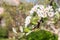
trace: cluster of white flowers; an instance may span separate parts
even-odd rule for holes
[[[37,13],[39,17],[43,17],[44,18],[48,16],[49,17],[53,17],[54,15],[55,14],[53,9],[52,6],[48,6],[46,7],[43,5],[36,5],[31,9],[30,13],[32,16],[35,11]]]
[[[56,22],[54,22],[54,17],[57,17],[59,20],[60,16],[60,13],[59,15],[60,11],[60,8],[56,8],[54,12],[54,10],[52,6],[48,5],[49,6],[40,5],[36,5],[29,11],[30,15],[26,17],[25,22],[25,27],[27,27],[29,25],[32,18],[32,16],[36,11],[36,15],[37,14],[39,18],[46,18],[46,16],[49,20],[50,17],[50,20],[46,21],[48,26],[49,25],[52,23],[52,24]],[[52,29],[55,30],[54,25],[53,27],[51,26]],[[26,33],[29,34],[31,32]]]
[[[48,6],[40,5],[36,5],[29,11],[30,15],[26,17],[25,22],[25,26],[26,28],[29,23],[30,23],[31,15],[35,14],[33,13],[36,12],[36,14],[37,14],[39,18],[47,18],[45,17],[51,18],[55,17],[56,14],[59,19],[59,16],[60,8],[57,8],[55,12],[53,8],[53,7],[49,5]]]

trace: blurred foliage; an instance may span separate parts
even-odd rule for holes
[[[3,3],[2,6],[3,7],[5,8],[5,11],[3,15],[2,15],[6,20],[7,25],[10,25],[12,20],[16,22],[16,18],[17,20],[17,21],[21,22],[23,18],[23,20],[24,20],[27,14],[28,15],[29,15],[28,12],[33,6],[34,5],[30,3],[26,4],[28,3],[21,3],[18,7],[14,6],[6,5],[8,4]]]
[[[2,28],[1,26],[0,29],[0,38],[2,38],[1,40],[5,40],[3,38],[4,38],[8,36],[8,31],[11,31],[13,26],[15,25],[15,27],[19,27],[20,25],[17,26],[17,24],[14,24],[17,22],[21,24],[22,23],[24,23],[21,21],[25,19],[26,15],[28,15],[28,11],[32,8],[33,4],[21,3],[18,7],[5,4],[4,2],[1,6],[2,7],[3,7],[5,11],[4,12],[1,16],[0,14],[1,18],[2,16],[4,20],[5,19],[6,26]],[[24,19],[22,19],[22,18],[23,18]],[[16,19],[17,19],[17,20],[16,21]],[[27,30],[27,29],[26,28],[26,30]]]
[[[34,5],[31,3],[26,4],[28,3],[21,3],[19,7],[18,7],[20,11],[28,12],[32,7]]]
[[[8,32],[6,28],[4,28],[0,27],[0,38],[7,38],[8,36]]]
[[[51,32],[43,30],[38,30],[40,31],[35,31],[30,33],[27,37],[26,40],[58,40],[58,36],[56,35],[51,33]]]
[[[38,3],[41,4],[45,5],[49,5],[51,0],[38,0]]]
[[[53,9],[55,10],[57,7],[56,3],[54,2],[52,2]]]

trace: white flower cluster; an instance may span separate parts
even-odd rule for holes
[[[30,15],[26,17],[25,22],[25,26],[26,28],[29,23],[30,23],[31,15],[35,14],[33,13],[36,12],[36,14],[37,14],[39,18],[44,18],[48,17],[49,18],[53,18],[56,14],[59,19],[59,16],[60,8],[57,8],[55,12],[53,8],[53,7],[49,5],[48,6],[40,5],[36,5],[29,11]]]
[[[32,16],[35,11],[37,13],[39,17],[44,17],[42,18],[49,17],[53,17],[54,15],[55,14],[53,9],[52,6],[49,6],[45,7],[44,5],[36,5],[31,9],[30,13]]]

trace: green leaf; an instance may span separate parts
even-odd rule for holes
[[[37,17],[33,17],[31,20],[31,24],[35,25],[36,24],[37,24],[39,18]]]
[[[30,31],[30,29],[28,28],[24,28],[24,32],[26,32],[26,33]]]

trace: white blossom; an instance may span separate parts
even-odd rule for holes
[[[39,5],[35,5],[36,6],[32,7],[36,9],[41,6]]]
[[[34,12],[34,10],[31,10],[30,13],[31,16]]]
[[[44,10],[44,6],[43,5],[39,5],[39,8],[42,10]]]
[[[18,0],[3,0],[5,3],[13,6],[18,6],[20,3],[20,1]]]
[[[37,13],[39,17],[44,17],[42,18],[47,17],[47,14],[42,11],[38,10]]]
[[[28,26],[30,22],[31,16],[27,16],[25,20],[25,27],[27,27]]]
[[[50,17],[52,17],[56,14],[53,12],[49,12],[48,15]]]
[[[57,31],[56,30],[56,29],[54,25],[52,24],[50,24],[50,26],[54,31],[59,32]]]
[[[3,18],[1,21],[1,25],[2,27],[6,26],[5,20]]]
[[[48,6],[47,8],[48,10],[52,10],[53,12],[53,10],[52,6]]]
[[[4,11],[4,8],[0,7],[0,13],[1,15]]]
[[[47,25],[53,24],[55,22],[53,21],[47,21]]]
[[[42,5],[36,5],[31,9],[30,14],[34,14],[33,13],[38,11],[38,9],[43,10],[44,8],[44,6]]]
[[[20,31],[23,32],[23,28],[24,27],[20,26]]]
[[[59,37],[58,36],[59,40],[60,40],[60,32],[58,33]]]
[[[59,13],[60,12],[60,8],[58,8]]]
[[[16,29],[13,27],[12,29],[14,33],[17,33]]]

